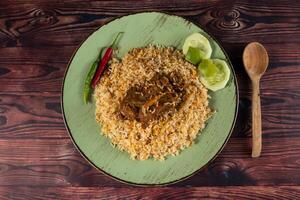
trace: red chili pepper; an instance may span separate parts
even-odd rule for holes
[[[112,55],[114,49],[116,45],[116,43],[118,39],[123,33],[124,32],[119,32],[116,37],[113,41],[110,47],[108,48],[107,49],[102,59],[92,80],[91,84],[92,88],[96,88],[95,87],[99,80],[104,70]]]

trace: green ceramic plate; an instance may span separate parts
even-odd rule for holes
[[[185,179],[208,164],[221,151],[228,139],[232,131],[235,121],[237,113],[238,96],[237,84],[234,71],[226,54],[217,42],[207,33],[199,27],[192,23],[180,17],[154,12],[134,14],[118,18],[103,26],[96,31],[85,40],[77,50],[70,63],[65,75],[62,93],[62,104],[63,114],[66,126],[75,145],[86,159],[97,168],[107,174],[119,180],[134,184],[153,185],[173,183]],[[196,144],[184,150],[176,157],[170,156],[163,162],[151,160],[141,161],[130,160],[129,156],[126,152],[122,152],[111,146],[109,140],[100,134],[101,128],[97,124],[94,116],[95,108],[94,104],[84,105],[82,95],[83,83],[88,70],[92,62],[96,59],[98,52],[101,47],[109,45],[116,33],[121,31],[125,32],[119,44],[119,57],[121,57],[132,48],[145,46],[149,44],[157,44],[181,48],[186,37],[190,34],[196,32],[201,32],[210,40],[213,50],[212,58],[226,59],[231,68],[231,78],[226,88],[216,92],[211,92],[210,106],[214,108],[217,112],[208,122],[206,127],[197,139]]]

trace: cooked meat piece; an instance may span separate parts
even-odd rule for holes
[[[150,107],[156,104],[156,101],[157,103],[160,99],[162,95],[157,95],[153,97],[146,102],[144,104],[142,107],[142,109],[141,109],[143,113],[144,113],[148,112]]]
[[[137,113],[138,109],[135,109],[137,108],[131,106],[128,104],[124,103],[124,105],[123,103],[120,110],[121,116],[122,116],[126,118],[126,119],[133,120],[137,118]]]
[[[186,93],[184,87],[184,83],[180,75],[174,73],[169,75],[156,73],[151,80],[146,82],[143,86],[133,86],[128,90],[126,95],[120,104],[120,113],[123,118],[130,120],[136,120],[142,123],[142,127],[146,128],[151,121],[159,119],[160,117],[174,113],[180,106],[185,98],[184,97]]]

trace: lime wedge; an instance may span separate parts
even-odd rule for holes
[[[230,77],[230,70],[227,64],[224,60],[216,59],[205,59],[198,65],[198,69],[200,73],[200,80],[205,87],[213,91],[216,91],[225,87]]]

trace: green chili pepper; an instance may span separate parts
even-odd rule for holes
[[[89,72],[88,72],[84,83],[83,96],[84,103],[87,104],[89,101],[90,95],[92,90],[91,86],[91,82],[96,71],[99,63],[102,58],[103,55],[102,55],[105,48],[104,46],[100,51],[100,52],[97,59],[95,60],[90,69]]]

